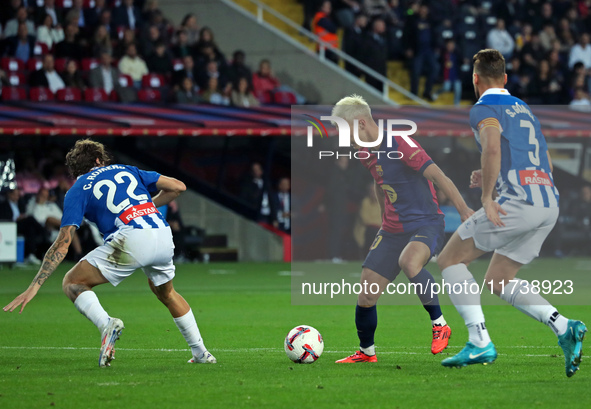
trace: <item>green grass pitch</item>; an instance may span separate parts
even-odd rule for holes
[[[430,354],[430,321],[420,305],[378,307],[379,323],[376,339],[379,362],[375,364],[337,365],[333,362],[353,352],[357,345],[352,306],[293,306],[290,300],[290,277],[278,273],[289,269],[289,265],[278,263],[257,264],[239,263],[235,264],[179,265],[177,271],[176,288],[191,304],[208,348],[218,359],[218,365],[189,365],[190,352],[168,313],[149,290],[145,277],[138,271],[116,289],[106,284],[95,289],[102,303],[110,315],[122,318],[126,327],[117,346],[117,358],[110,368],[98,368],[99,333],[94,326],[78,313],[61,291],[61,278],[70,266],[61,266],[22,314],[0,312],[0,408],[126,408],[290,408],[297,407],[336,408],[587,408],[591,407],[591,363],[584,358],[580,372],[570,379],[564,375],[564,360],[553,333],[543,325],[504,305],[484,306],[488,328],[500,354],[495,365],[448,369],[439,365],[442,359],[458,351],[467,341],[467,332],[460,317],[452,306],[443,306],[446,317],[453,330],[449,348],[436,357]],[[320,360],[311,365],[292,364],[283,353],[283,340],[288,331],[297,324],[313,325],[324,335],[325,351]],[[0,303],[4,306],[26,287],[35,273],[33,269],[13,270],[0,269]],[[559,265],[562,272],[581,264],[590,265],[591,260],[539,260],[535,266],[551,274]],[[591,306],[560,306],[563,315],[591,323]],[[485,263],[474,263],[471,270],[483,272]]]

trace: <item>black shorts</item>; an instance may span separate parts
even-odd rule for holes
[[[444,223],[437,223],[423,226],[411,232],[393,234],[380,229],[362,266],[372,270],[391,281],[395,279],[401,270],[399,263],[399,259],[403,250],[409,242],[418,241],[426,244],[429,248],[431,257],[439,253],[443,246],[445,238],[444,231]]]

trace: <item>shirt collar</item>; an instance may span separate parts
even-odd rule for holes
[[[503,88],[488,88],[481,96],[481,98],[485,96],[490,94],[491,95],[497,94],[498,95],[511,95],[508,90],[507,90]]]

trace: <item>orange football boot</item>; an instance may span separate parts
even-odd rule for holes
[[[448,345],[449,339],[451,336],[451,329],[448,325],[442,326],[438,325],[434,325],[432,328],[433,335],[431,351],[433,354],[437,354],[444,350]]]
[[[335,363],[351,363],[372,362],[377,362],[377,356],[375,355],[370,356],[360,351],[356,351],[355,354],[352,355],[342,359],[335,361]]]

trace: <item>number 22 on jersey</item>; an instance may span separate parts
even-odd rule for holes
[[[131,205],[130,198],[140,201],[148,200],[148,195],[144,194],[138,195],[134,193],[137,186],[138,186],[138,182],[134,175],[126,171],[122,171],[117,173],[114,177],[114,179],[117,184],[110,180],[101,180],[93,187],[93,193],[97,200],[101,199],[104,193],[102,189],[105,185],[107,188],[107,192],[106,203],[108,210],[115,214],[119,213],[127,207]],[[127,187],[126,193],[128,197],[123,200],[118,204],[114,203],[117,190],[126,182],[124,178],[128,179],[129,183]]]

